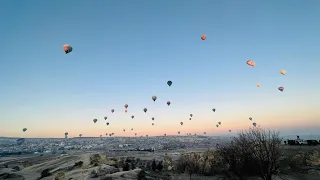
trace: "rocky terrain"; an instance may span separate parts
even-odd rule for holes
[[[10,159],[11,158],[2,159],[0,166],[0,179],[29,180],[38,180],[36,179],[50,180],[54,179],[59,180],[68,180],[72,179],[77,180],[107,180],[113,179],[117,180],[150,179],[190,179],[189,175],[184,173],[182,174],[177,172],[177,163],[179,155],[173,152],[161,152],[138,154],[135,158],[132,153],[130,156],[123,156],[107,157],[105,152],[97,154],[91,153],[73,155],[61,156],[56,155],[48,157],[26,157]],[[280,162],[279,172],[272,178],[276,179],[299,180],[320,180],[320,146],[309,146],[303,147],[287,146],[283,146],[283,155]],[[198,161],[199,167],[204,167],[204,172],[192,176],[192,179],[227,179],[224,174],[217,171],[222,167],[215,166],[213,170],[208,163],[210,159],[215,160],[214,151],[207,151],[203,150]],[[153,167],[153,159],[154,158],[157,166]],[[253,177],[249,179],[261,179],[258,177]],[[216,172],[210,175],[210,171]]]

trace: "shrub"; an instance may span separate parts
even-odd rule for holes
[[[189,175],[190,179],[193,174],[199,173],[199,166],[198,162],[200,158],[200,156],[198,154],[194,153],[188,153],[190,154],[185,154],[180,156],[180,158],[179,158],[176,166],[177,168],[178,173],[182,173],[187,172]]]
[[[42,178],[46,177],[51,176],[50,169],[44,169],[41,173],[40,179],[41,178]]]
[[[111,177],[105,177],[101,178],[101,180],[113,180],[113,178]]]
[[[163,167],[162,162],[161,160],[158,164],[156,169],[159,171],[162,171]]]
[[[129,163],[125,163],[125,165],[123,167],[123,171],[129,171],[130,169]]]
[[[135,163],[131,163],[131,168],[132,170],[136,169],[136,167]]]
[[[153,159],[151,167],[153,171],[155,171],[157,167],[157,165],[155,159]]]
[[[137,175],[137,180],[144,180],[146,177],[146,172],[143,170],[141,170]]]
[[[90,172],[90,178],[97,178],[98,176],[98,175],[97,171],[94,170]]]
[[[249,176],[260,175],[263,179],[268,180],[272,180],[272,175],[276,172],[279,165],[279,160],[281,156],[281,152],[280,147],[282,141],[279,136],[279,133],[268,131],[263,130],[259,128],[250,128],[249,130],[240,132],[237,137],[234,138],[232,142],[223,146],[217,147],[217,152],[222,158],[225,163],[229,165],[229,171],[241,178],[244,178]]]
[[[82,167],[83,163],[83,161],[79,161],[75,163],[74,166],[75,167]]]
[[[65,176],[66,175],[62,172],[58,172],[55,176],[55,180],[59,180],[60,178],[64,178]]]

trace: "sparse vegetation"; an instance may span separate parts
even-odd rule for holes
[[[82,167],[83,163],[83,161],[79,161],[75,163],[74,166],[75,167]]]
[[[157,167],[157,165],[155,159],[153,159],[151,167],[153,171],[156,171]]]
[[[97,178],[98,176],[98,175],[97,171],[94,170],[90,172],[90,178]]]
[[[41,173],[41,175],[39,179],[41,179],[45,177],[51,176],[53,174],[50,173],[50,169],[44,169]]]
[[[113,180],[113,178],[111,177],[102,177],[101,180]]]
[[[65,177],[65,173],[61,172],[59,172],[55,174],[55,178],[53,179],[58,180],[61,178],[64,178]]]
[[[276,132],[268,131],[256,128],[240,132],[230,143],[219,142],[218,149],[195,152],[186,152],[178,157],[172,151],[164,154],[163,159],[155,156],[150,159],[150,154],[142,159],[133,157],[122,156],[116,156],[109,158],[102,154],[94,154],[90,156],[86,155],[77,161],[72,160],[74,164],[68,164],[60,168],[56,168],[56,166],[48,165],[52,170],[47,169],[43,171],[39,177],[39,172],[35,173],[39,178],[36,179],[41,179],[45,177],[57,180],[62,179],[76,179],[97,178],[107,180],[115,178],[130,179],[134,177],[145,180],[150,179],[160,179],[164,180],[175,179],[200,179],[204,180],[223,179],[227,180],[236,179],[244,180],[251,179],[257,179],[261,177],[265,180],[269,180],[274,176],[278,176],[272,179],[291,179],[294,175],[294,178],[304,180],[316,180],[320,179],[320,150],[319,146],[295,146],[285,145]],[[2,168],[7,167],[18,170],[18,167],[22,168],[18,173],[19,175],[30,168],[23,168],[21,164],[28,162],[33,166],[48,160],[52,160],[57,163],[56,158],[40,157],[36,160],[31,158],[17,163],[7,162],[2,164]],[[0,178],[14,177],[15,173],[0,173]],[[66,159],[71,159],[79,156],[72,156],[65,158],[61,158],[63,164]],[[81,166],[81,178],[78,174]],[[68,178],[64,175],[68,172]],[[51,173],[55,174],[51,178]],[[142,153],[139,153],[140,158]],[[122,171],[121,173],[113,174]],[[161,156],[162,154],[156,153]]]
[[[134,162],[131,163],[131,168],[132,170],[136,169],[136,166]]]
[[[91,156],[90,157],[90,164],[96,166],[97,166],[97,165],[99,162],[101,158],[99,154],[95,154]]]
[[[199,164],[198,164],[200,157],[198,154],[194,153],[189,153],[181,155],[176,166],[177,166],[177,169],[178,173],[185,173],[185,172],[189,174],[190,179],[193,174],[199,173]]]
[[[157,168],[155,168],[159,171],[162,171],[163,168],[162,161],[161,161],[157,164]]]
[[[123,171],[129,171],[130,170],[130,166],[128,162],[127,161],[123,167]]]
[[[281,155],[281,150],[280,146],[282,141],[277,132],[268,131],[258,128],[252,128],[248,130],[240,132],[237,137],[235,137],[231,143],[224,146],[219,146],[217,151],[221,158],[226,163],[230,166],[228,170],[232,173],[241,178],[243,178],[251,176],[260,175],[263,179],[268,180],[272,180],[272,175],[276,173],[279,166],[279,162]]]
[[[137,178],[139,180],[145,180],[146,178],[146,172],[143,170],[142,170],[138,173]]]

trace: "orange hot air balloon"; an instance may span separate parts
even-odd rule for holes
[[[127,110],[125,110],[125,113],[127,113]]]
[[[206,40],[206,35],[204,33],[201,37],[201,40]]]
[[[282,70],[279,72],[283,75],[287,74],[286,73],[286,70]]]
[[[254,67],[255,66],[255,62],[251,60],[248,60],[246,63],[250,66]]]
[[[72,52],[73,49],[72,46],[71,46],[68,44],[64,44],[63,47],[64,52],[67,54],[71,52]]]
[[[262,85],[258,84],[257,83],[257,87],[260,87]]]

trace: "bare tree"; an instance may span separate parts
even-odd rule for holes
[[[238,176],[243,179],[247,176],[252,176],[258,173],[263,179],[267,180],[271,180],[272,176],[276,171],[279,163],[279,159],[281,156],[281,150],[280,146],[282,141],[278,133],[270,130],[267,131],[260,128],[251,128],[248,130],[246,130],[239,133],[238,136],[233,139],[233,142],[225,146],[218,147],[218,153],[222,156],[224,161],[230,165],[230,171]]]
[[[198,154],[194,153],[189,153],[187,154],[181,155],[178,161],[177,168],[178,172],[182,173],[187,172],[189,174],[190,180],[191,180],[192,175],[198,173],[199,171],[199,166],[198,162],[200,158],[200,156]]]

